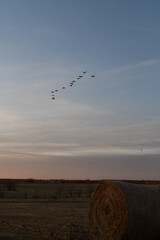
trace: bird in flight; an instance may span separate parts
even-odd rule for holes
[[[143,152],[143,145],[145,144],[138,144],[139,148],[140,151]]]
[[[54,91],[52,90],[51,92],[52,96],[51,94],[52,100],[53,100],[57,99],[55,97],[56,92],[60,91],[58,89],[54,89]],[[78,77],[76,79],[78,80],[82,78],[83,76],[84,78],[84,75],[88,72],[86,71],[82,71],[83,75],[76,76]],[[71,88],[75,82],[76,84],[76,80],[74,80],[70,82],[69,85]],[[62,86],[61,89],[66,89],[66,86]],[[96,77],[94,76],[96,75],[91,75],[92,78]],[[142,149],[142,148],[143,147],[139,148]]]

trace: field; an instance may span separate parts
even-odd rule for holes
[[[74,240],[94,240],[94,236],[91,234],[88,221],[88,208],[92,191],[99,182],[86,181],[82,182],[66,181],[36,181],[31,179],[29,180],[16,180],[18,181],[10,180],[0,181],[0,240]],[[149,182],[148,184],[158,184]]]
[[[34,240],[48,240],[52,239],[57,240],[81,240],[81,239],[85,240],[93,239],[90,233],[88,221],[88,207],[91,194],[95,185],[92,183],[73,183],[53,182],[49,183],[43,182],[17,182],[9,181],[5,183],[1,183],[0,188],[0,236],[0,240],[23,240],[27,239]]]

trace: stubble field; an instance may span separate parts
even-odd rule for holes
[[[15,183],[10,181],[0,185],[0,240],[42,240],[81,240],[91,240],[93,237],[90,232],[88,220],[88,208],[91,194],[96,184],[90,183],[48,183],[26,182]]]
[[[0,240],[74,240],[93,240],[95,239],[90,230],[88,219],[88,212],[91,195],[94,189],[101,181],[65,181],[61,180],[55,181],[39,181],[30,179],[28,180],[0,180]],[[142,182],[142,184],[148,184],[155,188],[159,188],[159,182]]]

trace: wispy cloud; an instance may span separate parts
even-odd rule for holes
[[[151,60],[146,60],[141,62],[135,63],[136,64],[122,66],[110,69],[107,70],[102,73],[103,75],[107,75],[116,73],[128,71],[134,69],[142,68],[151,66],[158,65],[160,64],[160,59],[149,59]]]
[[[49,96],[48,86],[51,82],[51,77],[53,77],[53,85],[59,81],[56,76],[60,76],[60,82],[66,74],[67,78],[71,75],[70,71],[62,67],[52,69],[52,65],[45,66],[41,69],[41,63],[34,67],[30,65],[25,67],[13,67],[11,72],[7,74],[7,69],[1,69],[2,75],[7,78],[13,76],[13,81],[12,86],[8,85],[12,94],[7,96],[6,98],[0,97],[3,102],[6,101],[3,105],[4,109],[1,109],[0,114],[1,115],[0,122],[1,127],[0,131],[1,135],[0,139],[1,147],[7,153],[8,149],[16,154],[22,154],[48,156],[80,156],[118,154],[142,154],[138,149],[138,144],[142,142],[146,144],[146,151],[148,154],[153,152],[157,153],[158,149],[156,144],[147,145],[147,141],[151,142],[160,140],[159,132],[160,120],[134,124],[136,125],[126,124],[123,127],[121,124],[123,120],[120,119],[121,112],[110,107],[100,108],[78,101],[67,100],[60,94],[56,102],[49,101]],[[118,73],[140,68],[152,66],[160,64],[160,60],[153,60],[155,59],[120,67],[106,71],[102,74]],[[32,71],[28,73],[31,77],[29,82],[25,81],[20,87],[18,83],[21,83],[20,76],[24,76],[30,69]],[[48,75],[50,80],[44,81],[44,76]],[[116,120],[118,124],[112,124]],[[23,91],[19,91],[21,86]],[[26,75],[24,80],[28,79]],[[38,79],[37,82],[32,79]],[[3,80],[0,84],[3,85]],[[38,85],[34,86],[36,82]],[[18,76],[18,80],[15,78]],[[18,72],[20,73],[19,77]]]
[[[160,153],[159,147],[160,139],[159,131],[160,123],[159,119],[147,122],[115,127],[100,125],[96,126],[93,124],[87,126],[87,129],[83,124],[78,126],[71,123],[60,123],[59,127],[56,130],[54,124],[43,124],[43,130],[41,124],[37,123],[37,126],[34,122],[28,129],[26,122],[14,132],[9,132],[4,135],[5,131],[1,135],[0,144],[1,142],[0,154],[9,154],[13,153],[18,154],[44,157],[45,156],[93,156],[102,156],[122,154],[127,155],[156,154]],[[139,144],[143,144],[143,154],[140,150]],[[22,136],[20,133],[23,131]]]

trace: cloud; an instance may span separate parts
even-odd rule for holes
[[[138,68],[142,68],[151,66],[158,65],[160,64],[160,60],[158,59],[149,59],[151,60],[147,60],[140,62],[130,65],[123,66],[111,69],[109,69],[103,72],[102,75],[114,74],[117,73],[124,72],[134,69],[134,70]]]
[[[13,77],[13,83],[7,74],[5,79],[8,79],[8,87],[6,91],[10,91],[9,93],[0,96],[0,99],[4,106],[0,110],[0,129],[1,137],[0,135],[1,150],[15,152],[15,154],[28,154],[46,156],[80,156],[118,154],[141,154],[138,148],[139,143],[145,143],[145,154],[158,153],[159,149],[157,145],[153,144],[149,144],[149,142],[159,141],[160,137],[159,133],[160,119],[154,119],[149,121],[139,122],[139,120],[135,120],[133,125],[127,116],[129,115],[124,116],[124,112],[119,109],[115,109],[112,105],[103,107],[95,107],[94,104],[85,102],[83,103],[79,100],[68,100],[62,93],[58,93],[57,98],[55,102],[50,100],[50,92],[51,86],[62,85],[64,75],[68,75],[66,81],[70,80],[71,71],[61,67],[52,69],[51,65],[42,67],[39,63],[36,67],[29,65],[25,67],[13,67],[12,71],[8,73]],[[125,71],[159,64],[159,60],[148,60],[132,65],[116,68],[113,72]],[[48,75],[48,78],[45,82],[43,77]],[[4,78],[7,68],[3,70]],[[0,81],[1,86],[6,83]],[[26,81],[29,76],[32,78],[28,81]],[[24,79],[20,79],[23,75]],[[54,79],[51,81],[51,76]],[[129,111],[129,108],[124,111]],[[58,76],[61,78],[56,78]]]
[[[1,148],[1,152],[17,154],[36,155],[46,156],[65,155],[73,155],[73,149],[79,149],[81,143],[81,139],[84,139],[83,135],[86,135],[89,125],[95,123],[97,118],[101,119],[105,116],[111,116],[114,114],[111,110],[105,112],[99,109],[96,109],[89,105],[85,105],[78,102],[72,102],[67,100],[60,99],[55,103],[51,103],[50,108],[48,108],[48,101],[39,105],[39,103],[32,103],[31,99],[29,99],[29,103],[31,100],[31,110],[26,108],[26,104],[23,100],[19,103],[13,104],[13,109],[11,106],[7,106],[0,110],[0,116],[1,114],[0,123],[1,128],[0,131],[1,135],[0,138]]]
[[[94,109],[81,105],[74,103],[73,105],[79,109],[81,114],[81,120],[74,112],[74,108],[72,105],[70,110],[69,115],[65,117],[65,113],[60,111],[58,117],[52,120],[52,115],[47,117],[42,120],[38,121],[39,115],[35,118],[27,119],[28,118],[21,119],[11,116],[14,121],[10,121],[2,124],[2,120],[0,120],[1,128],[1,135],[0,139],[1,147],[1,154],[5,152],[16,154],[44,156],[99,156],[125,154],[135,155],[148,154],[156,154],[160,153],[159,147],[160,137],[159,131],[160,125],[160,119],[155,119],[139,123],[123,125],[121,124],[113,126],[111,124],[107,124],[108,115],[98,110],[94,111]],[[143,154],[140,150],[139,144],[143,144]],[[104,118],[103,125],[100,117]],[[73,117],[72,114],[72,106],[73,108]],[[99,121],[97,116],[99,113]],[[68,102],[69,105],[67,111],[70,105]],[[62,104],[64,104],[62,100]]]

